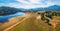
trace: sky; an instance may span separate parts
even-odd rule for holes
[[[43,7],[47,7],[53,5],[60,5],[60,0],[0,0],[0,6],[6,6],[18,8],[27,8],[25,9],[32,8],[36,8]]]

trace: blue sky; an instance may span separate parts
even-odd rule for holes
[[[43,7],[47,7],[53,5],[60,5],[60,0],[0,0],[0,6],[6,6],[18,8],[34,8]]]

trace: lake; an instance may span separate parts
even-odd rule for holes
[[[8,19],[13,17],[20,16],[24,16],[26,14],[22,12],[17,12],[19,13],[12,14],[12,15],[0,16],[0,22],[4,22],[8,21]]]

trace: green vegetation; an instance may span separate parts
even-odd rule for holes
[[[15,29],[13,31],[53,31],[50,28],[48,28],[48,26],[45,26],[44,24],[42,24],[42,22],[40,20],[38,20],[35,18],[35,15],[33,16],[31,15],[32,16],[26,19],[23,22],[17,25],[18,25],[11,29]],[[43,26],[44,25],[44,26]]]
[[[48,15],[55,16],[60,16],[60,11],[46,11],[47,16]]]
[[[18,13],[16,12],[21,12],[21,10],[18,10],[20,9],[9,7],[3,6],[1,7],[0,8],[0,16],[8,15]]]
[[[45,22],[49,25],[51,26],[51,20],[53,20],[53,16],[60,16],[60,12],[56,11],[46,11],[40,14],[41,16],[41,20]]]

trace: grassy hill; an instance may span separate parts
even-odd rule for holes
[[[15,28],[10,29],[10,31],[52,31],[52,28],[48,25],[42,21],[41,20],[37,20],[36,17],[38,15],[33,14],[35,15],[31,14],[33,15],[29,16],[30,17],[26,19],[21,23],[14,27]]]

